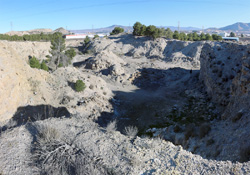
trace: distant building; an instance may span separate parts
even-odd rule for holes
[[[66,35],[65,38],[68,39],[85,39],[87,35],[85,34],[75,34],[73,35]]]
[[[231,35],[229,33],[225,32],[221,33],[218,33],[219,36],[225,37],[229,37]]]
[[[94,34],[76,34],[72,35],[65,35],[65,38],[68,39],[84,39],[88,36],[90,38],[92,38],[96,35]],[[100,37],[103,37],[107,35],[110,35],[108,34],[104,33],[106,34],[96,34]]]
[[[222,37],[223,40],[228,41],[239,41],[239,38],[237,37]]]

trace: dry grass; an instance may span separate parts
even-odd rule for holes
[[[58,131],[54,128],[48,125],[41,125],[33,124],[37,130],[37,142],[33,146],[33,153],[32,158],[35,164],[40,170],[42,174],[48,174],[59,175],[63,174],[67,175],[88,175],[97,174],[103,175],[110,174],[109,170],[103,163],[102,159],[94,155],[94,153],[91,153],[79,148],[73,143],[69,143],[65,141]]]
[[[138,128],[134,126],[127,126],[126,128],[125,126],[124,133],[131,138],[135,138],[138,132]]]
[[[115,120],[113,121],[112,121],[107,125],[106,130],[109,134],[110,133],[116,130],[117,128],[117,121]]]

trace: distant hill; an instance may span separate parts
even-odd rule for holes
[[[12,35],[10,36],[15,35],[21,36],[24,35],[38,34],[42,33],[47,34],[51,34],[57,32],[61,32],[63,34],[70,34],[70,31],[68,31],[61,27],[62,28],[59,28],[53,31],[52,29],[36,29],[25,31],[11,31],[4,34]]]
[[[238,22],[237,23],[230,25],[220,28],[219,29],[219,30],[223,30],[236,31],[250,31],[250,23],[246,23]]]
[[[69,31],[77,34],[78,33],[109,33],[116,27],[120,27],[124,29],[126,33],[127,32],[132,31],[133,29],[133,27],[127,26],[117,25],[114,25],[104,28],[86,29],[74,30],[69,30]]]
[[[126,33],[127,32],[131,32],[133,31],[133,27],[131,26],[114,25],[113,25],[105,28],[88,29],[74,30],[69,30],[69,31],[77,34],[78,33],[93,33],[91,32],[96,33],[109,33],[116,27],[120,27],[124,29]],[[184,31],[201,30],[201,29],[193,27],[181,27],[180,30]],[[159,26],[157,27],[169,28],[173,31],[178,30],[178,27],[172,26]]]

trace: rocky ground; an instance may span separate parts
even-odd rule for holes
[[[49,53],[50,44],[45,42],[14,42],[0,41],[0,96],[0,103],[2,107],[0,111],[1,130],[0,141],[0,174],[175,174],[250,174],[249,155],[249,102],[248,98],[249,52],[248,46],[233,43],[213,42],[185,42],[160,38],[154,41],[145,37],[134,37],[130,35],[122,35],[106,38],[99,38],[84,46],[82,41],[71,40],[66,42],[67,47],[73,47],[78,53],[70,67],[60,68],[51,73],[30,68],[27,63],[29,55],[34,55],[41,60],[46,58]],[[73,85],[79,78],[86,83],[86,89],[82,92],[76,92]],[[138,127],[138,134],[136,129],[132,126]]]

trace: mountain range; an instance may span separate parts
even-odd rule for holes
[[[123,28],[125,32],[129,32],[133,31],[133,27],[131,26],[114,25],[104,28],[88,29],[73,30],[69,30],[70,32],[78,34],[79,33],[110,33],[115,27],[119,27]],[[184,31],[197,30],[201,30],[201,29],[194,27],[180,27],[180,30]],[[169,28],[173,31],[178,30],[178,27],[172,26],[157,26],[161,28],[167,28],[165,29]]]
[[[112,31],[115,27],[120,27],[124,28],[125,32],[133,31],[133,27],[131,26],[113,25],[105,28],[88,29],[76,30],[69,30],[70,32],[75,33],[92,33],[90,32],[99,33],[108,33]],[[250,32],[250,23],[246,23],[238,22],[237,23],[223,27],[219,28],[209,28],[205,30],[214,30],[231,31],[235,32],[239,31]],[[200,28],[192,27],[180,27],[180,30],[183,31],[188,31],[201,30]],[[157,26],[160,27],[165,28],[169,28],[173,31],[178,30],[178,27],[172,26]]]
[[[220,28],[218,29],[223,30],[224,30],[228,31],[226,30],[233,31],[250,31],[250,23],[246,23],[238,22],[237,23],[230,25]]]
[[[53,31],[52,29],[38,29],[26,31],[12,31],[5,34],[14,35],[34,34],[38,34],[42,32],[45,33],[49,33],[60,32],[64,34],[75,33],[75,34],[86,33],[109,33],[116,27],[120,27],[124,29],[126,33],[127,32],[131,32],[133,31],[133,27],[131,26],[113,25],[108,27],[102,28],[85,29],[75,30],[68,30],[68,31],[62,28],[59,28]],[[246,23],[238,22],[237,23],[223,27],[219,28],[211,28],[205,29],[207,32],[212,31],[219,30],[223,31],[249,33],[250,33],[250,23]],[[180,30],[183,31],[189,31],[202,30],[202,29],[194,27],[180,27]],[[157,26],[159,27],[166,28],[164,29],[169,28],[173,31],[178,30],[178,27],[172,26]]]

